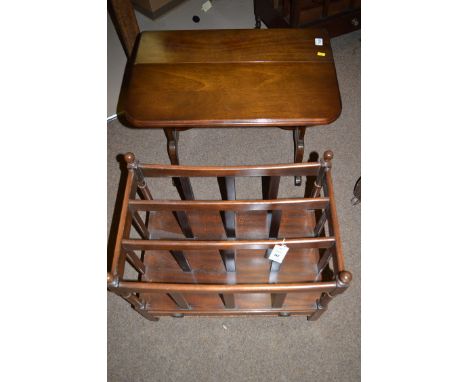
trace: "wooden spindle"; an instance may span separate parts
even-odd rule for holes
[[[325,151],[323,160],[321,160],[321,166],[318,174],[315,181],[312,192],[312,197],[315,198],[320,196],[320,192],[323,184],[324,182],[325,172],[329,170],[331,167],[331,161],[333,158],[333,152],[330,150],[326,150],[328,151]]]
[[[236,270],[236,254],[235,250],[219,250],[223,262],[225,266],[226,272],[235,272]]]
[[[185,211],[176,211],[175,210],[174,215],[180,228],[182,232],[186,238],[194,238],[194,237],[187,215]]]
[[[142,195],[144,199],[148,200],[152,200],[153,198],[149,189],[146,182],[145,178],[141,169],[139,166],[139,161],[135,159],[134,153],[127,152],[124,157],[127,164],[127,168],[134,171],[136,177],[138,189],[140,190]]]
[[[121,296],[134,307],[140,309],[144,309],[144,304],[136,295],[132,293],[127,293],[129,294],[122,294]]]
[[[179,177],[181,178],[174,178],[179,180],[177,181],[176,179],[176,186],[179,192],[179,194],[182,200],[195,200],[194,195],[190,180],[189,178],[185,177]]]
[[[272,304],[272,308],[282,308],[284,301],[286,297],[286,293],[273,293],[271,294]]]
[[[315,280],[317,280],[322,272],[328,264],[332,254],[332,252],[331,248],[327,248],[321,257],[318,263],[317,268],[317,275]]]
[[[222,199],[225,200],[236,200],[235,177],[218,177],[218,182]],[[236,236],[236,213],[233,211],[220,211],[221,217],[223,221],[224,226],[227,238],[232,238],[233,240]],[[236,272],[236,254],[235,250],[220,250],[220,254],[226,270],[226,272]]]
[[[234,294],[222,294],[221,296],[226,309],[236,309],[235,300]]]
[[[275,210],[271,212],[271,220],[270,225],[269,238],[278,238],[281,221],[282,211],[280,210]]]
[[[191,309],[190,305],[188,303],[183,295],[179,293],[169,293],[169,295],[178,306],[183,309]]]
[[[314,237],[319,237],[322,231],[327,220],[327,212],[328,211],[324,210],[321,215],[314,229],[313,236]]]
[[[263,193],[263,197],[267,200],[272,200],[277,199],[279,187],[281,176],[271,176],[269,177],[262,177]],[[267,222],[269,229],[269,238],[277,238],[279,230],[281,218],[281,210],[276,210],[272,211],[268,211]]]
[[[131,264],[138,272],[139,273],[143,275],[145,273],[146,269],[145,265],[144,264],[141,260],[135,253],[135,252],[131,250],[127,250],[125,251],[126,253],[127,259]]]
[[[172,250],[170,252],[173,257],[176,261],[177,263],[184,272],[191,272],[192,270],[190,265],[188,261],[182,251],[178,251]]]
[[[271,263],[270,268],[270,272],[279,272],[282,264],[272,260]],[[272,250],[270,249],[268,250],[267,251],[267,256],[269,256]]]
[[[142,237],[147,240],[149,239],[149,232],[145,224],[137,211],[134,211],[133,214],[133,222],[135,227],[139,232]]]
[[[225,200],[236,200],[235,177],[219,177],[218,182],[222,199]],[[236,231],[235,227],[236,219],[236,215],[234,211],[221,211],[221,215],[224,225],[227,238],[236,238]]]
[[[280,181],[281,177],[277,176],[272,176],[270,177],[263,177],[262,182],[266,187],[263,194],[267,200],[272,200],[277,199]],[[273,211],[268,211],[267,220],[267,225],[270,227],[269,232],[269,238],[278,238],[279,230],[281,222],[282,210],[275,210]],[[270,272],[279,272],[281,265],[282,264],[271,260]],[[265,257],[268,258],[272,250],[270,247],[266,252]]]

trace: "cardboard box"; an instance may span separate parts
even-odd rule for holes
[[[135,9],[152,19],[154,19],[160,16],[173,8],[181,3],[186,0],[132,0],[133,5]]]

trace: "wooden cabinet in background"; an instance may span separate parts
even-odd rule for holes
[[[331,37],[351,32],[360,29],[361,22],[360,17],[360,0],[254,0],[254,7],[256,22],[256,27],[259,28],[261,20],[268,28],[307,27],[319,27],[327,29]]]

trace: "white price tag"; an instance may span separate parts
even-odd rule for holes
[[[206,12],[212,7],[212,4],[210,0],[206,1],[206,2],[202,4],[202,9],[205,13]]]
[[[271,260],[280,263],[283,261],[289,249],[287,246],[282,244],[283,245],[275,245],[268,257]]]
[[[315,45],[318,46],[323,46],[323,39],[321,38],[315,38]]]

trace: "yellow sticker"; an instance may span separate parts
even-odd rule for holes
[[[317,56],[322,56],[322,57],[326,56],[326,53],[324,52],[317,52]]]

